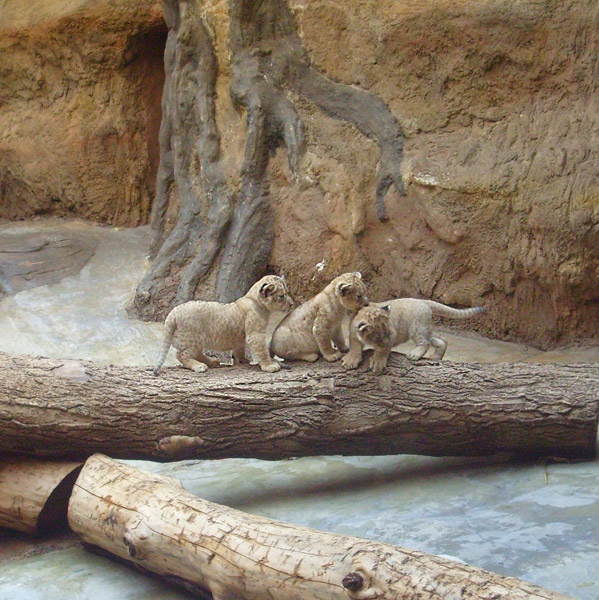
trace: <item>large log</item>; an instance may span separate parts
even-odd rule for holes
[[[323,532],[248,514],[204,500],[184,491],[176,480],[142,471],[96,454],[87,461],[74,487],[68,510],[69,525],[89,547],[99,547],[113,555],[178,582],[204,598],[209,590],[215,600],[295,600],[306,597],[315,600],[382,598],[389,600],[411,598],[423,600],[502,600],[557,600],[564,597],[516,579],[495,574],[458,562],[369,540]]]
[[[14,458],[0,457],[0,526],[34,534],[47,534],[66,525],[66,508],[73,485],[81,467],[81,463],[71,462],[50,462],[27,458]]]
[[[366,455],[407,453],[437,456],[482,456],[504,451],[535,456],[592,457],[595,453],[598,415],[599,365],[482,364],[432,363],[409,364],[399,356],[391,358],[385,374],[379,377],[365,370],[347,372],[338,364],[292,364],[291,368],[271,375],[251,366],[222,368],[199,374],[179,368],[164,369],[158,377],[152,376],[150,368],[104,366],[43,358],[0,356],[0,452],[43,457],[85,458],[98,451],[119,458],[154,459],[248,457],[271,459],[310,455]]]

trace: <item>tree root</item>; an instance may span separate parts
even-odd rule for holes
[[[289,96],[289,92],[308,99],[331,117],[351,123],[364,135],[378,143],[381,155],[377,171],[376,202],[378,218],[383,221],[388,218],[384,199],[393,184],[401,196],[405,195],[400,169],[403,152],[403,135],[400,125],[384,102],[375,94],[331,81],[314,68],[297,32],[297,24],[286,0],[230,0],[230,39],[233,61],[233,73],[230,90],[233,100],[245,109],[248,134],[241,174],[241,187],[236,207],[220,162],[220,137],[216,126],[214,102],[217,64],[210,35],[193,3],[183,0],[164,0],[164,12],[169,31],[165,54],[166,77],[162,103],[163,117],[160,133],[160,162],[152,221],[153,236],[150,254],[155,260],[137,289],[133,310],[137,316],[149,318],[165,314],[171,306],[194,298],[199,284],[211,273],[220,254],[215,280],[215,296],[218,301],[232,301],[244,294],[254,281],[265,273],[274,242],[274,221],[267,168],[271,156],[280,145],[286,150],[292,176],[298,177],[305,146],[303,123]],[[179,208],[175,225],[167,235],[167,213],[171,202],[178,202]]]

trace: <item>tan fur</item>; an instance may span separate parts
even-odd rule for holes
[[[341,323],[346,314],[352,315],[368,303],[365,286],[359,273],[345,273],[335,278],[318,294],[294,310],[283,319],[273,333],[271,348],[274,354],[282,358],[304,360],[311,362],[317,360],[319,352],[329,362],[335,361],[342,357],[341,350],[348,350],[341,331]]]
[[[386,366],[389,354],[393,347],[410,339],[416,343],[416,347],[406,355],[410,360],[417,360],[423,357],[430,345],[434,348],[433,360],[442,360],[447,348],[447,342],[443,339],[433,335],[432,314],[453,318],[468,318],[485,311],[484,307],[476,307],[465,309],[455,309],[433,301],[408,298],[403,298],[380,303],[374,303],[360,310],[350,324],[350,350],[343,360],[343,365],[347,368],[356,368],[362,360],[362,350],[364,345],[373,346],[374,352],[369,366],[376,373],[381,373]]]
[[[246,343],[264,371],[273,372],[280,370],[280,364],[271,358],[266,344],[266,329],[270,314],[277,311],[288,313],[293,304],[284,279],[278,276],[268,275],[254,284],[245,296],[231,303],[224,304],[216,302],[192,301],[177,306],[170,312],[165,321],[165,334],[160,355],[154,368],[154,374],[158,373],[172,343],[178,350],[177,357],[184,367],[200,372],[219,364],[217,360],[205,356],[204,350],[232,350],[235,364],[246,361],[245,350]]]

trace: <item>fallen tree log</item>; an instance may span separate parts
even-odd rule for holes
[[[69,525],[90,548],[99,547],[113,555],[179,583],[203,598],[209,590],[215,600],[252,600],[256,599],[289,600],[300,598],[319,600],[371,598],[436,600],[493,599],[557,600],[565,597],[516,579],[499,575],[459,562],[374,541],[319,531],[248,514],[204,500],[184,491],[176,480],[142,471],[99,454],[88,459],[73,489],[68,511]]]
[[[73,485],[81,467],[81,463],[73,462],[50,462],[27,458],[14,458],[0,457],[0,526],[38,535],[50,533],[66,525],[67,504]]]
[[[519,364],[408,363],[400,357],[392,357],[384,375],[378,376],[364,370],[346,372],[340,364],[298,364],[274,374],[264,373],[251,366],[219,368],[200,374],[179,368],[165,369],[155,378],[149,368],[117,367],[33,357],[0,355],[0,453],[81,459],[99,451],[118,458],[166,459],[244,457],[275,459],[295,456],[340,454],[344,455],[417,454],[436,456],[483,456],[505,451],[530,456],[592,457],[595,453],[598,415],[599,366]]]

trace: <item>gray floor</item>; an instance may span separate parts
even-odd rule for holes
[[[452,556],[492,571],[518,577],[582,600],[599,600],[599,462],[515,464],[498,457],[486,460],[448,459],[401,456],[393,457],[322,457],[270,462],[253,460],[191,461],[166,465],[135,462],[143,468],[164,472],[180,479],[188,490],[200,496],[256,514],[326,530],[379,540],[423,551]],[[0,345],[2,351],[89,359],[124,364],[150,364],[155,356],[161,326],[127,321],[123,308],[146,264],[146,229],[120,232],[105,227],[89,231],[100,238],[99,252],[80,274],[51,287],[32,289],[0,302]],[[31,555],[31,551],[0,552],[0,599],[5,600],[99,600],[188,598],[184,594],[68,542],[42,555]],[[599,362],[599,349],[585,346],[545,354],[520,345],[488,340],[475,335],[451,334],[448,360]],[[89,226],[79,223],[64,226],[88,231]],[[18,230],[17,225],[0,228],[0,234]],[[98,307],[98,290],[102,290],[102,301]],[[54,221],[41,227],[61,226]],[[13,541],[0,538],[0,544]]]

